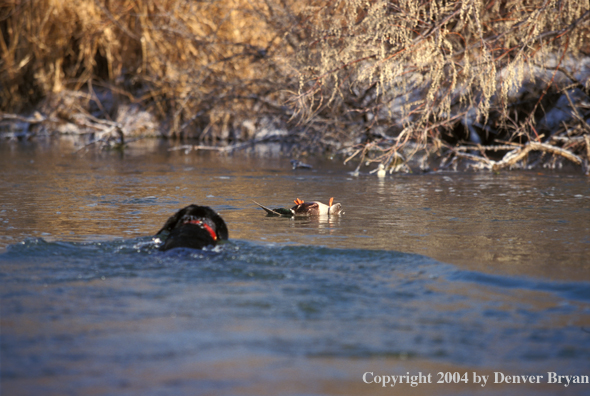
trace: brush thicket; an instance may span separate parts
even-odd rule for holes
[[[314,147],[337,147],[382,141],[378,147],[384,154],[376,159],[390,164],[398,160],[405,146],[438,148],[467,141],[485,145],[506,141],[539,141],[556,132],[543,118],[565,92],[574,98],[575,122],[588,118],[589,108],[577,105],[588,96],[590,84],[590,4],[588,0],[368,0],[297,1],[293,0],[116,0],[36,1],[15,0],[0,7],[0,105],[4,111],[23,112],[46,97],[64,90],[107,90],[158,115],[164,135],[197,137],[206,142],[246,140],[253,138],[263,119],[267,126],[297,121],[289,127]]]
[[[564,94],[588,99],[590,84],[590,3],[586,0],[489,0],[373,0],[369,1],[342,0],[326,2],[315,1],[307,10],[300,29],[309,33],[309,42],[299,53],[301,80],[298,95],[293,98],[300,118],[311,129],[339,141],[362,136],[361,152],[367,154],[364,145],[382,141],[380,161],[393,163],[408,142],[418,143],[412,147],[435,147],[467,141],[476,144],[491,145],[503,141],[522,143],[541,140],[563,129],[562,124],[555,127],[544,117]],[[589,109],[578,100],[575,119],[570,118],[576,123],[590,116]]]

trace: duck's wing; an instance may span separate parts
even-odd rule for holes
[[[296,217],[303,216],[314,216],[319,215],[319,206],[318,202],[307,202],[303,203],[300,203],[294,206],[291,210]]]
[[[287,209],[271,209],[260,204],[255,201],[251,201],[254,203],[264,210],[265,210],[268,215],[277,216],[290,216],[293,214]],[[284,211],[289,211],[289,213],[280,213]]]

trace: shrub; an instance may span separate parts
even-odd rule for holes
[[[341,0],[313,3],[305,12],[305,23],[299,28],[310,33],[310,38],[299,51],[300,86],[296,102],[300,120],[314,127],[324,135],[332,132],[340,140],[361,135],[369,142],[360,147],[375,149],[378,140],[383,153],[377,161],[391,163],[407,142],[419,143],[411,147],[426,147],[430,142],[436,146],[470,140],[474,143],[492,144],[502,140],[522,143],[541,140],[537,125],[563,93],[574,88],[581,89],[587,101],[590,86],[589,39],[590,2],[575,0],[552,1],[548,0],[395,0]],[[557,130],[545,130],[545,138]]]

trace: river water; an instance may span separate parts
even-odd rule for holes
[[[590,179],[580,174],[507,172],[500,173],[442,173],[394,175],[381,180],[372,175],[351,176],[353,168],[331,159],[308,159],[314,169],[293,171],[288,158],[274,155],[169,152],[167,142],[149,141],[133,144],[124,152],[79,151],[64,141],[44,143],[0,143],[0,206],[1,390],[4,395],[250,395],[479,394],[590,394],[590,384],[549,384],[550,375],[590,375]],[[151,237],[171,214],[190,203],[210,205],[224,217],[230,232],[230,242],[204,251],[177,249],[162,253],[154,249]],[[273,207],[290,207],[294,198],[327,201],[332,197],[344,206],[344,216],[298,220],[267,217],[251,200]],[[405,373],[430,375],[431,384],[385,386],[362,381]],[[507,375],[542,375],[541,384],[493,383]],[[473,380],[489,374],[485,387]]]

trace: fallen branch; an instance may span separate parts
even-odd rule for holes
[[[168,149],[168,151],[172,151],[185,150],[185,154],[189,153],[193,150],[205,150],[223,152],[229,152],[251,146],[261,143],[265,143],[275,141],[277,137],[271,137],[269,138],[259,139],[251,141],[224,146],[195,145],[184,145],[173,147]]]
[[[564,143],[579,143],[585,141],[585,139],[590,135],[586,135],[582,136],[574,136],[570,137],[566,136],[552,136],[549,140]]]
[[[469,151],[473,150],[488,151],[500,151],[507,150],[511,151],[515,149],[515,145],[500,145],[486,146],[479,145],[475,146],[460,146],[456,148],[455,149],[455,150],[460,151]]]
[[[48,119],[40,114],[40,113],[36,112],[35,113],[33,117],[27,117],[14,114],[0,114],[0,121],[9,120],[13,120],[25,122],[30,124],[34,124],[41,123],[47,120]]]
[[[500,161],[496,161],[476,155],[463,152],[467,148],[463,146],[453,150],[456,156],[478,162],[483,164],[483,168],[495,171],[514,165],[525,158],[531,151],[542,151],[561,156],[578,165],[582,165],[582,159],[578,156],[567,150],[546,143],[530,142],[516,149],[512,146],[488,146],[489,149],[503,150],[512,149]],[[469,149],[486,149],[487,146],[476,147]],[[590,138],[586,137],[587,145]]]

